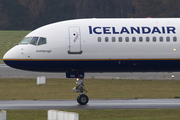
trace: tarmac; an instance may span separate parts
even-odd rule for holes
[[[75,101],[77,100],[18,100],[4,101],[0,101],[0,109],[7,109],[5,110],[12,109],[180,109],[180,99],[136,99],[132,100],[90,100],[88,104],[86,105],[80,105]]]
[[[157,108],[166,109],[174,109],[172,108],[180,109],[180,99],[133,99],[129,100],[90,100],[88,104],[83,106],[78,104],[76,100],[14,100],[0,101],[0,109],[159,109]],[[154,72],[150,73],[85,73],[85,79],[91,79],[89,78],[98,79],[125,79],[144,80],[180,80],[180,72],[168,73],[169,72],[161,73],[157,73]],[[34,72],[19,70],[12,68],[9,67],[4,64],[0,64],[0,78],[36,78],[39,76],[44,76],[47,78],[65,78],[66,80],[65,73],[50,73],[38,72]]]

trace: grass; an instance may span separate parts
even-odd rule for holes
[[[17,44],[23,39],[25,35],[29,33],[31,31],[0,31],[0,63],[3,63],[3,59],[2,61],[3,56],[5,53],[7,51],[11,48]]]
[[[79,120],[179,120],[180,116],[180,109],[162,109],[148,110],[150,109],[144,110],[139,110],[141,109],[133,110],[117,110],[107,109],[105,110],[62,110],[64,111],[75,112],[79,114]],[[7,113],[7,120],[47,120],[47,110],[8,110]]]
[[[180,81],[168,81],[144,80],[146,81],[140,80],[113,80],[91,79],[85,79],[85,83],[87,90],[89,90],[87,94],[90,99],[119,99],[152,98],[172,98],[180,96],[180,91],[179,87],[180,85]],[[46,79],[46,85],[42,85],[38,86],[35,79],[22,79],[2,78],[0,81],[0,100],[26,100],[49,99],[73,99],[75,100],[78,94],[72,92],[72,89],[75,85],[75,79]],[[180,109],[168,109],[136,110],[120,110],[118,109],[114,110],[110,109],[102,110],[95,110],[62,110],[64,111],[75,112],[79,114],[80,120],[153,120],[178,120],[180,117]],[[7,110],[7,120],[47,120],[47,110]]]
[[[90,99],[127,99],[154,98],[179,98],[176,96],[180,96],[180,91],[179,87],[180,85],[180,81],[168,81],[144,80],[146,81],[140,80],[113,80],[93,79],[85,79],[85,84],[88,91],[87,95],[88,95]],[[72,88],[76,86],[75,83],[75,79],[47,79],[46,81],[46,85],[42,85],[38,86],[36,83],[36,79],[22,79],[2,78],[4,79],[0,79],[0,99],[3,100],[28,100],[57,99],[77,99],[75,98],[79,95],[78,94],[73,92]]]

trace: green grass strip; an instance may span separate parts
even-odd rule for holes
[[[90,99],[127,99],[160,98],[178,98],[179,95],[180,97],[180,91],[179,87],[180,85],[180,81],[176,81],[154,80],[113,80],[93,79],[85,79],[84,84],[85,82],[86,89],[88,90],[87,95],[88,95]],[[24,79],[2,78],[4,79],[0,79],[0,100],[37,100],[48,99],[52,100],[67,99],[71,99],[75,100],[77,98],[78,94],[72,91],[72,88],[76,86],[75,81],[76,83],[75,79],[52,79],[48,78],[45,85],[39,85],[39,87],[36,83],[36,79]]]
[[[75,112],[79,114],[79,120],[179,120],[180,116],[180,109],[148,109],[142,110],[144,109],[125,110],[117,110],[108,109],[104,110],[60,110],[62,111]],[[7,113],[7,120],[47,120],[47,110],[8,110]]]

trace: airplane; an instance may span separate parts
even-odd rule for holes
[[[3,59],[4,63],[13,68],[31,71],[50,72],[65,72],[67,78],[76,78],[76,82],[77,86],[73,89],[75,92],[80,93],[76,101],[81,105],[86,105],[89,100],[88,96],[86,95],[87,91],[85,88],[84,81],[85,73],[90,72],[100,72],[98,73],[107,72],[173,72],[180,71],[180,22],[179,18],[125,18],[121,19],[117,18],[89,18],[87,19],[77,19],[58,22],[43,26],[31,32],[27,35],[24,38],[20,43],[12,48],[4,55]]]

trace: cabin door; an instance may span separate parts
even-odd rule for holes
[[[80,27],[76,26],[71,26],[73,27],[69,27],[69,49],[68,53],[71,54],[82,54],[81,45],[81,38]]]

